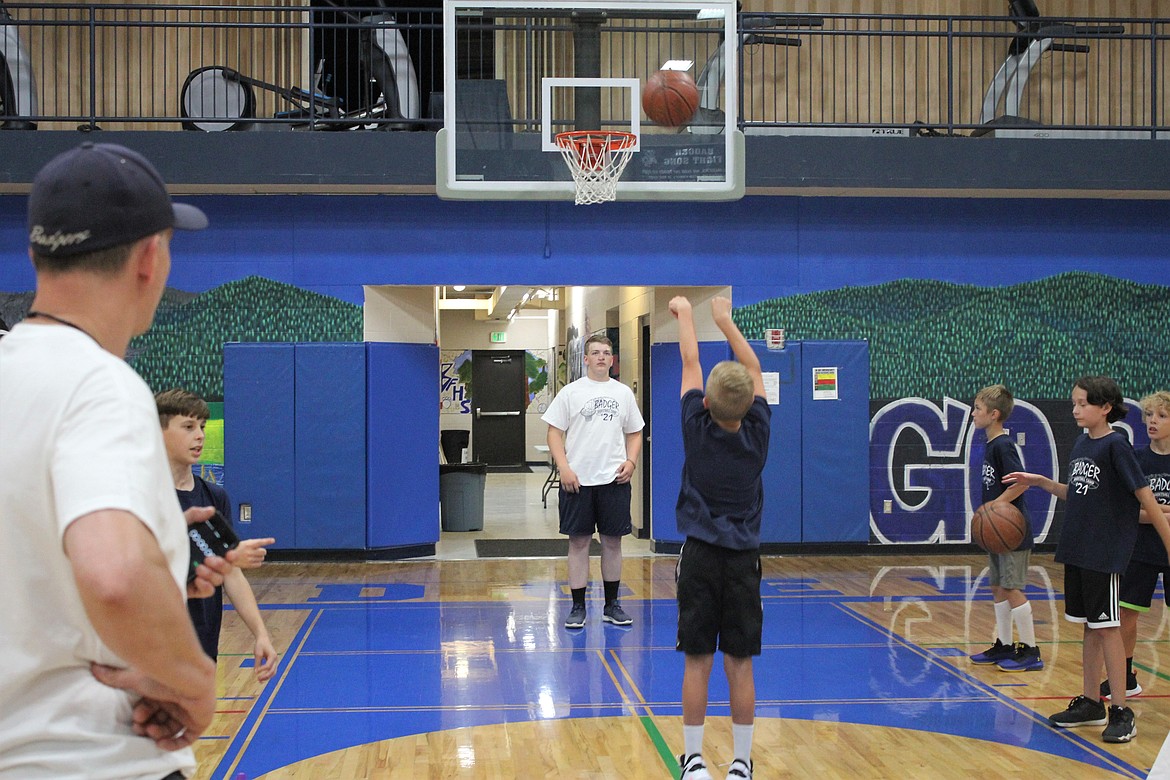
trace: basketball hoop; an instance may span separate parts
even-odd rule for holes
[[[576,205],[587,205],[616,200],[616,185],[628,163],[637,139],[633,133],[614,131],[587,130],[556,133],[555,140],[572,175],[576,186]]]

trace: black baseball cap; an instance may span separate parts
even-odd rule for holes
[[[54,158],[44,166],[34,179],[28,203],[29,246],[36,254],[47,257],[66,257],[130,243],[168,228],[200,230],[208,226],[208,219],[201,210],[191,205],[172,203],[163,180],[153,165],[140,154],[121,145],[87,142]]]

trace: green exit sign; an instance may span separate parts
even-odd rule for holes
[[[490,339],[491,343],[506,343],[506,331],[495,331],[490,333]]]

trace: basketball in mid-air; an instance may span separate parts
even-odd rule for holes
[[[642,107],[647,116],[657,124],[668,127],[678,127],[688,123],[695,114],[699,106],[699,93],[696,83],[688,72],[673,70],[659,70],[652,74],[647,80],[642,92]]]
[[[993,501],[984,504],[975,511],[971,521],[971,538],[980,547],[990,553],[1000,554],[1016,550],[1031,531],[1026,520],[1020,510],[1012,504],[1005,501]]]

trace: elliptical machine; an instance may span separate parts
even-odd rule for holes
[[[359,105],[346,105],[346,97],[322,86],[325,60],[318,61],[312,91],[298,87],[286,88],[247,76],[225,66],[208,66],[195,69],[187,77],[181,90],[180,108],[184,129],[205,131],[250,130],[255,128],[255,88],[273,92],[289,104],[288,109],[277,112],[274,118],[288,121],[294,128],[323,129],[359,129],[375,122],[378,129],[393,130],[418,129],[421,113],[418,75],[394,14],[387,11],[360,15],[335,3],[330,3],[348,20],[358,23],[360,71],[369,75],[371,96]]]
[[[0,0],[0,129],[35,129],[37,124],[28,118],[37,116],[38,107],[31,59],[18,34],[18,28],[11,15]]]

